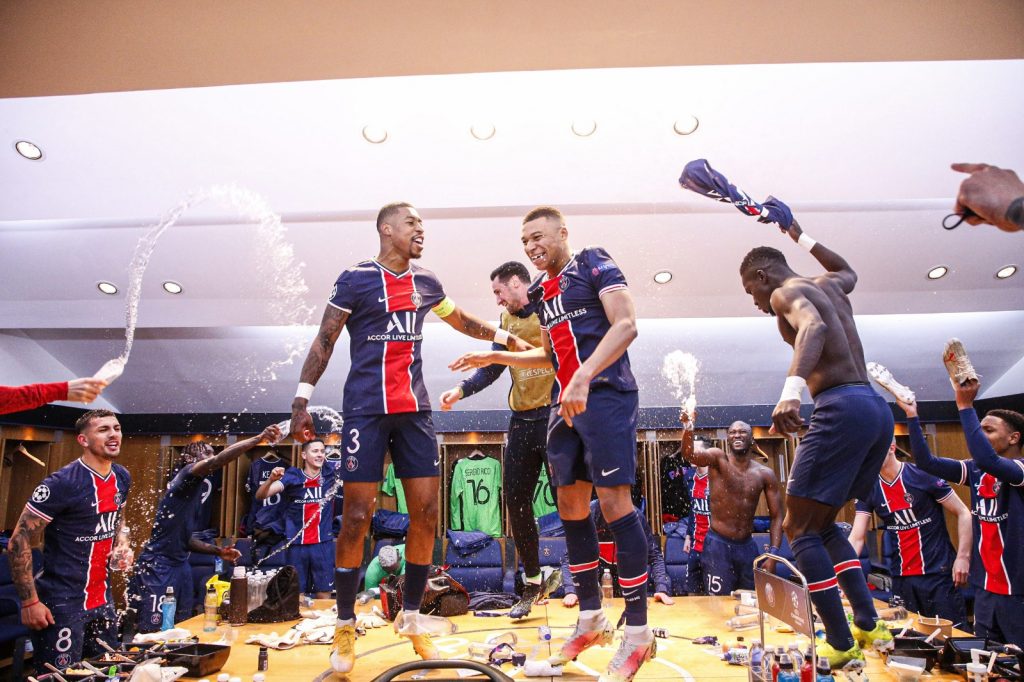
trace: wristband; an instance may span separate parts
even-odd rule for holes
[[[508,331],[500,328],[498,328],[495,333],[493,339],[494,343],[507,346],[510,335]]]
[[[301,382],[298,385],[295,397],[302,398],[309,400],[314,392],[315,386],[312,384]]]
[[[770,554],[779,555],[780,553],[780,548],[773,546],[769,546],[766,548],[766,552]]]
[[[801,401],[803,391],[806,386],[806,382],[802,377],[796,376],[787,376],[780,398],[780,401],[796,400]]]
[[[805,233],[801,233],[800,237],[799,237],[797,242],[800,246],[805,248],[809,253],[818,242]]]
[[[28,603],[22,604],[20,609],[24,609],[29,608],[41,602],[40,601],[37,597],[36,599]]]

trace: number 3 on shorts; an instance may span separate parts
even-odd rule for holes
[[[360,434],[358,429],[352,428],[349,433],[351,438],[352,442],[346,450],[349,454],[353,454],[357,452],[360,448],[359,438]]]

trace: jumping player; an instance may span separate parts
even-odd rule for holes
[[[34,490],[12,533],[8,554],[12,577],[21,606],[21,622],[32,631],[35,665],[42,671],[44,662],[63,668],[99,651],[95,646],[97,637],[111,645],[117,642],[116,617],[109,587],[108,563],[123,571],[131,564],[132,553],[126,537],[121,533],[122,511],[128,496],[131,480],[127,469],[116,463],[121,447],[121,427],[115,415],[106,409],[84,413],[76,422],[77,440],[82,450],[79,458],[45,478]],[[34,578],[31,549],[43,545],[43,571],[37,582]]]
[[[552,391],[553,410],[548,427],[548,457],[558,495],[557,504],[565,530],[570,566],[581,609],[577,627],[551,661],[555,666],[576,658],[584,649],[612,641],[614,631],[601,608],[599,581],[599,543],[589,504],[594,487],[615,540],[618,581],[625,600],[625,635],[602,680],[628,681],[655,652],[654,636],[647,624],[647,547],[641,522],[633,506],[630,489],[636,478],[636,436],[638,393],[626,350],[637,334],[634,306],[622,272],[604,249],[590,246],[574,253],[570,247],[564,217],[557,208],[539,207],[529,212],[523,220],[522,243],[531,263],[545,273],[530,291],[531,300],[538,300],[544,347],[523,353],[489,352],[467,354],[451,364],[452,369],[466,369],[494,362],[520,367],[544,367],[553,362],[557,373]]]
[[[509,618],[522,618],[529,614],[534,603],[543,598],[539,553],[538,529],[532,510],[533,497],[541,471],[546,461],[546,430],[550,411],[551,389],[555,374],[551,368],[511,368],[512,385],[508,398],[511,414],[508,432],[508,445],[504,452],[502,466],[503,487],[516,550],[524,565],[525,585],[522,597],[509,612]],[[527,268],[516,260],[501,265],[491,273],[492,289],[498,304],[506,310],[500,317],[500,327],[538,347],[542,344],[540,324],[535,305],[527,299],[530,277]],[[506,369],[503,365],[493,364],[478,368],[470,377],[440,396],[442,409],[449,410],[459,400],[475,394],[495,382]],[[501,350],[502,346],[494,343],[492,350]]]
[[[280,494],[284,508],[285,536],[289,541],[299,536],[287,549],[287,563],[295,567],[299,577],[299,588],[302,593],[311,592],[318,599],[328,599],[333,586],[334,550],[331,532],[333,506],[328,506],[324,496],[334,486],[339,469],[331,462],[326,462],[325,443],[320,439],[312,439],[302,444],[301,455],[304,463],[301,469],[294,467],[276,467],[257,491],[256,499],[261,501]]]
[[[727,453],[718,448],[697,447],[689,458],[696,466],[707,466],[713,493],[710,502],[710,527],[703,544],[702,565],[708,592],[713,595],[729,594],[735,589],[753,589],[753,560],[764,550],[778,555],[782,537],[782,502],[778,479],[773,470],[752,459],[751,454],[754,442],[750,425],[740,420],[731,424],[727,432]],[[760,549],[752,538],[754,514],[762,492],[765,496],[770,517],[770,547]]]
[[[157,509],[152,533],[140,554],[128,587],[129,607],[135,612],[137,632],[146,633],[158,630],[162,619],[160,608],[168,587],[172,587],[177,601],[175,621],[185,620],[193,615],[193,579],[188,559],[191,552],[217,556],[231,563],[240,557],[240,552],[232,546],[220,547],[205,543],[193,536],[199,522],[204,479],[262,442],[274,443],[282,436],[276,424],[265,428],[261,434],[232,444],[216,454],[210,445],[201,441],[190,443],[184,449],[183,457],[187,463],[172,479]]]
[[[963,597],[957,588],[967,583],[972,541],[972,514],[946,481],[924,473],[913,464],[900,462],[896,456],[896,445],[893,441],[880,472],[878,481],[867,496],[856,503],[856,515],[849,541],[858,555],[863,547],[867,530],[873,513],[878,514],[885,534],[886,552],[892,577],[892,592],[902,598],[907,608],[924,616],[947,618],[953,623],[963,623],[966,617]],[[956,517],[958,533],[958,550],[954,551],[946,527],[943,509]]]
[[[975,589],[975,635],[1024,647],[1024,510],[1024,462],[1021,458],[1021,443],[1024,436],[1024,415],[1010,410],[991,409],[980,423],[973,402],[981,385],[972,370],[970,379],[954,378],[954,385],[957,407],[971,459],[959,460],[935,457],[929,450],[917,416],[916,405],[898,402],[907,414],[913,457],[921,470],[957,484],[970,486],[973,529],[972,558],[970,564],[969,582]]]
[[[363,261],[342,272],[335,284],[317,334],[304,361],[300,383],[292,407],[291,434],[302,441],[313,437],[313,423],[306,409],[316,383],[326,369],[343,326],[349,326],[351,367],[344,387],[343,409],[342,476],[345,483],[344,513],[336,548],[335,586],[337,593],[338,620],[330,661],[335,672],[348,673],[354,665],[355,607],[363,549],[383,472],[385,453],[389,451],[406,496],[410,517],[406,548],[406,573],[402,612],[394,623],[399,634],[410,638],[417,653],[428,660],[439,655],[430,637],[432,618],[418,613],[431,561],[438,510],[438,453],[428,397],[422,376],[420,350],[424,319],[431,310],[453,328],[472,337],[504,343],[516,350],[530,348],[513,336],[461,310],[445,293],[435,274],[410,262],[422,256],[425,231],[418,211],[408,203],[392,203],[381,208],[376,223],[380,246],[377,258]]]
[[[756,247],[745,256],[739,269],[743,285],[758,309],[777,318],[780,335],[795,349],[784,389],[772,416],[774,431],[789,434],[803,426],[800,410],[802,391],[807,386],[815,403],[809,430],[800,441],[788,484],[784,525],[798,566],[810,584],[812,601],[826,629],[826,640],[816,645],[835,670],[854,660],[863,661],[862,645],[891,646],[891,634],[877,615],[861,566],[848,540],[835,525],[836,514],[848,500],[866,496],[875,483],[893,435],[893,417],[885,401],[871,387],[848,295],[853,291],[858,276],[842,257],[809,237],[794,219],[785,232],[808,251],[828,272],[817,277],[804,277],[791,270],[782,252],[769,247]],[[855,612],[852,631],[846,620],[838,590],[840,585]]]

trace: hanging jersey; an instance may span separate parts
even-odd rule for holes
[[[970,486],[974,544],[969,576],[971,584],[997,594],[1008,595],[1024,595],[1024,522],[1024,486],[1010,484],[982,471],[973,460],[961,460],[962,479],[956,483]],[[1018,461],[1018,465],[1024,467],[1024,463]]]
[[[401,480],[395,477],[394,468],[394,464],[389,464],[386,471],[385,476],[381,484],[381,491],[386,495],[391,496],[396,498],[396,507],[398,512],[404,514],[408,514],[408,509],[405,497],[404,490]]]
[[[948,573],[956,556],[945,523],[942,501],[955,493],[945,481],[925,473],[912,464],[904,463],[892,482],[886,482],[881,476],[867,497],[856,502],[856,512],[864,514],[877,513],[885,531],[883,542],[884,550],[892,575],[905,577],[936,573]]]
[[[470,531],[481,531],[495,537],[502,536],[500,495],[501,483],[501,470],[499,461],[491,456],[478,459],[467,457],[457,461],[452,474],[450,493],[451,528],[455,530]]]
[[[592,354],[611,326],[601,303],[601,297],[608,293],[627,288],[625,277],[605,250],[600,247],[587,247],[572,256],[555,278],[542,277],[532,290],[531,300],[541,294],[542,300],[539,310],[541,326],[548,332],[555,357],[556,375],[552,390],[552,404],[558,404],[563,391],[578,368]],[[626,352],[594,377],[591,386],[607,385],[621,391],[637,391],[637,385],[631,370],[628,356]]]
[[[222,468],[217,470],[203,479],[203,488],[200,499],[200,509],[199,507],[197,530],[201,531],[211,528],[212,515],[215,504],[220,502],[220,498],[213,493],[218,493],[222,490],[223,472]]]
[[[661,458],[660,467],[660,474],[662,513],[681,519],[687,518],[691,511],[690,486],[692,476],[687,476],[688,468],[685,461],[677,453]]]
[[[351,338],[350,347],[351,365],[344,389],[343,416],[413,412],[431,409],[422,375],[420,350],[424,319],[427,313],[446,298],[440,282],[432,272],[412,263],[404,273],[394,273],[371,259],[360,263],[344,271],[339,277],[329,300],[329,304],[350,314],[346,323]]]
[[[101,476],[79,459],[46,477],[32,492],[26,508],[47,522],[43,552],[43,574],[37,580],[38,594],[51,610],[81,612],[111,603],[108,582],[108,559],[112,548],[119,517],[128,495],[131,478],[126,468],[115,463],[107,476]]]
[[[194,463],[183,468],[174,476],[158,506],[151,535],[137,561],[137,566],[142,570],[159,563],[163,566],[177,566],[185,564],[190,553],[188,542],[193,532],[197,530],[200,498],[202,494],[204,478],[191,475]]]
[[[283,506],[280,504],[282,497],[280,493],[271,496],[263,500],[258,500],[255,496],[256,491],[269,477],[274,468],[286,466],[285,461],[278,458],[274,461],[269,461],[263,458],[258,458],[251,463],[246,480],[245,489],[251,500],[249,515],[251,521],[245,526],[249,529],[265,529],[280,534],[284,534]]]
[[[315,476],[309,476],[301,468],[289,467],[281,481],[284,487],[282,493],[285,522],[285,536],[290,539],[301,533],[294,544],[318,544],[332,539],[330,532],[332,523],[333,499],[327,499],[327,494],[336,482],[338,467],[333,463],[325,461],[320,473]]]
[[[692,550],[699,552],[703,551],[704,541],[710,526],[710,479],[707,473],[703,474],[695,473],[693,477],[693,484],[691,490],[692,509],[694,521],[692,535]]]
[[[554,493],[549,480],[546,467],[541,467],[540,475],[533,496],[532,511],[535,518],[539,518],[546,515],[557,511]]]

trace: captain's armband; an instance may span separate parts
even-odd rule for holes
[[[455,311],[456,305],[447,295],[442,301],[432,308],[432,312],[441,318],[445,318]]]

